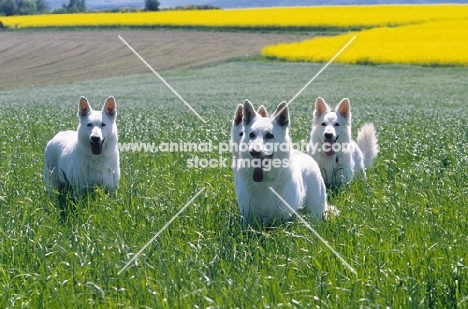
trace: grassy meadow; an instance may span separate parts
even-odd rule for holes
[[[358,273],[352,273],[299,221],[270,231],[242,232],[230,168],[187,168],[188,158],[218,158],[218,153],[121,152],[121,184],[115,196],[96,192],[83,199],[67,198],[61,208],[58,198],[45,193],[42,180],[43,152],[46,144],[58,131],[77,128],[77,100],[84,94],[95,108],[100,108],[108,94],[117,98],[119,141],[149,143],[210,141],[214,144],[227,141],[235,106],[247,98],[257,107],[263,103],[271,113],[280,101],[289,100],[323,66],[319,64],[254,61],[229,62],[197,69],[162,72],[167,81],[208,121],[205,125],[151,73],[50,87],[0,91],[0,307],[5,308],[280,308],[353,308],[368,307],[413,308],[462,308],[468,306],[468,172],[466,67],[437,68],[394,65],[359,66],[332,64],[291,104],[291,135],[294,142],[308,140],[314,101],[318,95],[334,106],[343,97],[350,97],[353,114],[353,137],[364,122],[373,122],[377,129],[381,151],[365,178],[356,179],[351,185],[329,194],[329,203],[342,210],[339,217],[323,223],[310,222],[320,235],[329,242]],[[119,270],[203,187],[203,192],[139,257],[131,266],[120,274]]]

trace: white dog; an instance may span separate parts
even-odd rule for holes
[[[302,204],[312,219],[321,219],[327,209],[326,189],[317,164],[312,158],[303,153],[292,150],[292,145],[289,135],[289,112],[286,102],[280,103],[272,117],[268,117],[266,110],[262,106],[257,113],[250,102],[246,100],[243,105],[237,107],[231,131],[231,142],[239,142],[238,149],[233,150],[233,156],[237,158],[234,162],[234,168],[235,186],[239,209],[241,214],[243,229],[249,224],[268,226],[291,220],[290,219]],[[276,195],[271,189],[281,196],[284,202]],[[295,211],[290,210],[284,201]],[[239,120],[242,114],[242,125]]]
[[[78,110],[79,123],[77,131],[64,131],[57,134],[47,145],[44,155],[44,180],[47,191],[55,189],[61,190],[71,188],[76,196],[90,187],[100,186],[107,191],[115,191],[119,182],[120,175],[117,128],[115,121],[117,112],[115,99],[111,96],[107,98],[101,111],[93,111],[86,98],[80,97]]]
[[[352,140],[351,135],[351,115],[350,102],[346,97],[338,104],[333,112],[323,99],[319,97],[316,101],[308,154],[314,158],[319,166],[324,180],[327,187],[338,186],[351,181],[355,172],[361,172],[365,173],[365,168],[371,165],[379,150],[375,130],[373,124],[366,124],[359,130],[357,138],[357,143]]]
[[[243,118],[243,104],[238,104],[235,112],[234,117],[231,128],[230,139],[230,147],[233,159],[237,159],[239,155],[239,147],[242,137],[244,133]],[[262,105],[257,109],[257,114],[262,117],[268,117],[268,113],[265,107]],[[250,102],[246,99],[245,102]]]
[[[235,188],[237,188],[238,182],[238,170],[236,164],[235,164],[239,158],[239,148],[241,144],[242,137],[244,133],[243,120],[243,104],[238,104],[235,112],[234,117],[231,128],[230,139],[230,147],[232,155],[233,162],[234,182]],[[268,113],[265,107],[262,104],[257,111],[258,115],[262,117],[268,117]],[[245,102],[249,102],[246,99]]]

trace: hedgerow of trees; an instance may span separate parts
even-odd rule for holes
[[[28,15],[47,12],[49,9],[45,0],[0,0],[0,14],[8,16],[15,15]]]
[[[62,7],[51,11],[50,8],[45,0],[0,0],[0,16],[3,15],[9,16],[14,15],[27,15],[49,13],[61,14],[85,12],[87,11],[85,0],[69,0],[68,4],[63,3]],[[169,10],[201,10],[218,9],[220,8],[208,5],[189,5],[185,6],[181,6],[169,8]],[[145,11],[159,11],[160,2],[157,0],[145,0]],[[122,9],[116,8],[109,11],[115,12],[139,11],[141,9],[130,9],[126,8]]]
[[[87,10],[85,2],[85,0],[69,0],[68,6],[67,4],[63,4],[62,7],[67,13],[73,13],[84,12]]]
[[[45,0],[0,0],[0,15],[4,15],[8,16],[15,15],[27,15],[47,13],[50,12],[50,8]],[[74,13],[83,12],[87,10],[85,0],[69,0],[68,4],[63,4],[61,8],[55,10],[51,13]]]
[[[148,11],[157,11],[159,10],[159,6],[160,4],[158,0],[145,0],[145,9]]]

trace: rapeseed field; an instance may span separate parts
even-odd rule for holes
[[[262,54],[265,56],[294,61],[327,62],[354,36],[356,37],[352,44],[334,61],[351,64],[385,64],[389,63],[437,66],[468,66],[468,30],[468,19],[454,20],[432,22],[389,28],[390,27],[377,28],[330,37],[318,37],[314,39],[296,43],[280,44],[264,48]]]
[[[130,26],[143,26],[217,27],[269,28],[365,28],[402,25],[440,20],[450,20],[468,18],[468,6],[464,5],[384,5],[382,6],[339,6],[317,7],[275,8],[226,10],[174,11],[148,12],[115,13],[60,14],[25,16],[1,17],[2,22],[9,27],[23,28],[36,27],[73,27]]]
[[[391,63],[442,66],[451,66],[455,65],[468,66],[468,10],[468,5],[451,5],[394,5],[273,8],[234,10],[168,11],[156,12],[108,13],[98,13],[1,17],[0,19],[5,26],[12,28],[109,27],[194,27],[217,28],[268,29],[333,29],[345,33],[334,37],[319,37],[301,42],[266,47],[262,52],[263,56],[291,61],[300,61],[321,62],[328,61],[353,35],[357,38],[336,61],[349,64],[364,63]]]

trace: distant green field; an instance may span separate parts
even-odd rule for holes
[[[94,108],[100,108],[106,96],[113,95],[117,98],[119,141],[150,143],[212,141],[213,145],[228,140],[231,119],[236,105],[247,98],[257,107],[263,103],[271,113],[279,102],[291,99],[323,65],[319,64],[243,61],[190,70],[161,72],[166,79],[209,123],[204,124],[151,73],[44,88],[0,91],[0,308],[19,308],[266,308],[335,308],[382,307],[401,308],[468,307],[468,126],[466,68],[428,68],[404,66],[352,66],[332,64],[291,105],[291,134],[294,142],[308,141],[314,102],[319,95],[335,106],[344,96],[350,98],[353,112],[353,137],[364,122],[374,122],[378,133],[381,152],[367,174],[367,179],[358,178],[348,187],[330,193],[328,202],[341,210],[341,215],[332,221],[311,224],[343,257],[358,272],[354,275],[299,221],[272,231],[243,233],[240,224],[231,169],[187,168],[187,160],[194,157],[218,158],[218,153],[121,152],[122,179],[118,193],[114,197],[98,192],[78,201],[68,198],[63,212],[58,205],[58,198],[45,194],[42,181],[43,153],[46,144],[58,131],[77,128],[77,101],[82,94],[89,99]],[[119,275],[119,271],[187,201],[203,188],[204,192],[141,254],[135,263]]]

